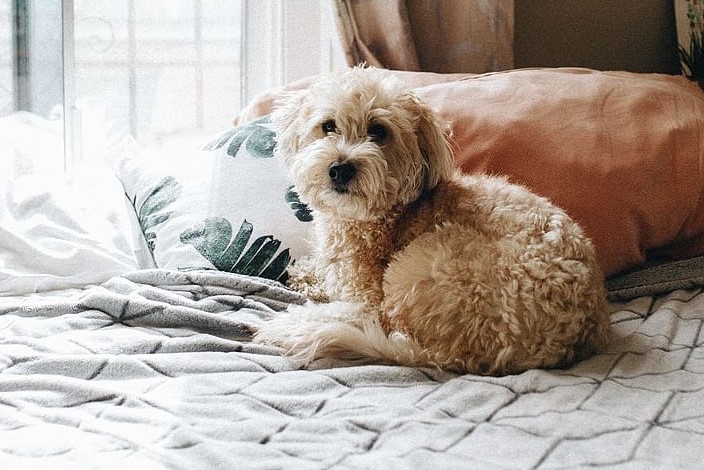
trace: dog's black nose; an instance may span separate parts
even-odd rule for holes
[[[353,179],[356,173],[356,169],[354,165],[350,163],[344,163],[340,162],[332,164],[329,168],[329,176],[336,189],[341,190]]]

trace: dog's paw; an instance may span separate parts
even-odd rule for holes
[[[314,302],[321,303],[329,302],[329,298],[323,287],[317,274],[316,275],[314,260],[310,258],[303,258],[294,265],[289,268],[289,277],[287,281],[287,287],[303,294],[310,300]]]

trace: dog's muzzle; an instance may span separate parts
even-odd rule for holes
[[[353,180],[357,172],[356,168],[352,163],[338,162],[332,164],[329,168],[328,173],[334,190],[342,193],[347,192],[349,183]]]

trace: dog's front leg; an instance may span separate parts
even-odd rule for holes
[[[291,289],[301,293],[314,302],[322,303],[329,302],[330,298],[323,285],[320,276],[315,268],[316,264],[313,258],[304,258],[299,260],[296,264],[290,267],[288,271],[289,275],[286,285]]]

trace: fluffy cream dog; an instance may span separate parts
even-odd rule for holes
[[[438,367],[461,372],[508,375],[531,368],[563,366],[594,351],[607,339],[608,317],[602,277],[591,244],[574,221],[547,200],[501,178],[478,175],[462,176],[456,173],[443,125],[430,109],[411,94],[390,83],[379,69],[355,68],[340,74],[330,75],[308,89],[288,95],[273,117],[278,137],[278,151],[288,167],[302,200],[312,206],[317,239],[315,257],[292,274],[291,285],[318,301],[292,308],[262,325],[254,340],[281,346],[306,364],[328,365],[330,359]]]

